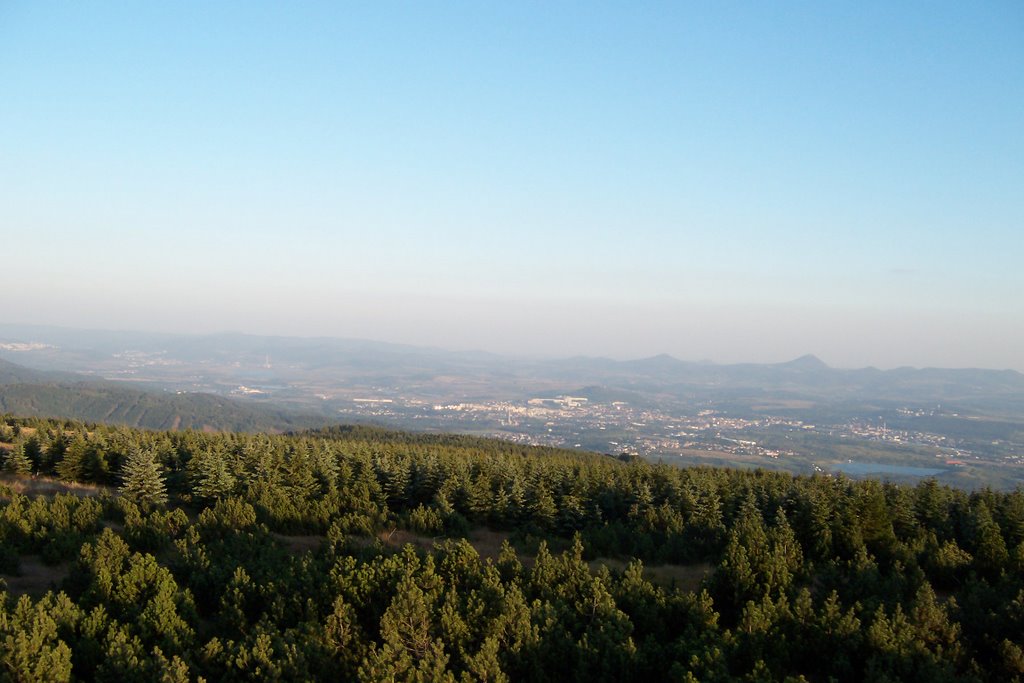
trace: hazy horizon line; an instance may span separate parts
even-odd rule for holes
[[[1010,367],[997,367],[977,365],[951,366],[923,365],[882,365],[844,366],[832,365],[815,352],[809,351],[790,356],[784,360],[760,361],[751,360],[731,361],[720,361],[709,358],[695,359],[683,358],[666,351],[643,355],[590,354],[586,353],[556,354],[529,353],[515,354],[474,347],[446,347],[437,345],[359,336],[343,336],[335,334],[294,334],[274,333],[270,334],[234,329],[222,329],[208,332],[190,331],[169,331],[162,329],[82,327],[45,323],[0,322],[0,328],[18,328],[106,334],[149,335],[189,338],[228,336],[239,336],[261,339],[318,340],[360,342],[455,354],[483,354],[500,358],[535,361],[564,361],[576,359],[605,360],[619,363],[644,361],[664,357],[683,363],[723,366],[752,365],[784,365],[806,359],[820,362],[828,368],[836,370],[871,370],[890,371],[903,369],[924,370],[934,369],[951,370],[982,370],[998,372],[1013,372],[1024,375],[1024,370]],[[31,343],[41,341],[30,339],[9,340],[18,343]]]

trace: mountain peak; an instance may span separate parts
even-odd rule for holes
[[[673,368],[686,364],[684,362],[666,353],[662,353],[657,355],[641,359],[634,362],[638,365],[648,367]]]
[[[806,354],[784,364],[786,366],[804,369],[827,369],[830,367],[816,356],[812,354]]]

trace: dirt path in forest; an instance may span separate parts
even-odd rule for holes
[[[652,565],[643,564],[643,575],[646,580],[664,588],[676,588],[686,591],[699,591],[702,583],[713,571],[713,566],[707,563],[698,563],[688,565],[674,564]],[[602,565],[608,567],[611,571],[623,572],[630,562],[612,558],[597,558],[589,563],[593,572],[597,571]]]
[[[702,583],[713,571],[712,565],[705,563],[673,564],[651,565],[644,564],[643,571],[644,578],[654,584],[667,589],[676,588],[686,591],[699,591]],[[511,533],[483,528],[478,528],[471,531],[467,539],[482,559],[498,560],[503,542],[510,539]],[[435,542],[444,540],[444,536],[434,538],[420,535],[404,530],[398,529],[393,531],[379,533],[378,538],[391,548],[402,548],[407,542],[423,550],[432,550]],[[598,572],[603,565],[614,572],[623,572],[627,567],[630,561],[614,558],[598,558],[588,563],[592,572]],[[533,566],[535,555],[516,549],[517,556],[525,567]]]
[[[38,598],[50,590],[57,590],[64,579],[70,574],[72,563],[66,562],[55,565],[46,565],[39,555],[21,555],[20,560],[19,575],[0,574],[7,586],[7,592],[14,597],[27,594],[34,598]]]
[[[510,532],[497,531],[481,527],[471,531],[466,539],[476,550],[482,559],[488,558],[496,560],[499,555],[503,542],[510,538]],[[420,535],[410,531],[401,529],[396,529],[389,531],[378,532],[377,537],[386,545],[393,548],[401,548],[407,544],[411,544],[420,549],[428,551],[432,550],[435,543],[446,541],[449,537],[443,535],[434,537]]]
[[[80,497],[95,497],[100,495],[105,491],[112,493],[116,492],[113,488],[99,485],[64,481],[58,478],[45,476],[18,476],[20,475],[0,474],[0,485],[7,486],[16,493],[32,497],[37,496],[51,497],[60,493],[66,493]]]
[[[289,535],[276,532],[269,532],[274,539],[283,544],[288,551],[293,554],[298,555],[318,550],[327,537],[320,535]]]
[[[699,591],[703,582],[713,571],[713,566],[707,563],[643,565],[643,574],[645,579],[658,586],[668,589],[676,588],[686,591]],[[409,543],[419,550],[429,552],[433,550],[435,544],[448,539],[444,536],[431,537],[398,528],[379,532],[375,536],[387,547],[397,551]],[[478,528],[471,531],[466,540],[473,546],[482,560],[497,560],[504,542],[510,540],[511,534],[505,531],[498,531],[485,528]],[[298,555],[317,550],[327,538],[321,535],[289,535],[273,532],[272,536],[286,547],[292,553]],[[592,572],[598,572],[603,565],[613,572],[623,572],[629,564],[628,560],[601,557],[588,562]],[[526,568],[532,566],[536,558],[533,554],[517,550],[517,557]],[[373,538],[365,537],[350,537],[358,543],[370,545]]]

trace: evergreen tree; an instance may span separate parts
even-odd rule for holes
[[[13,450],[9,453],[5,462],[5,469],[9,472],[18,475],[27,475],[32,473],[32,462],[27,453],[25,447],[24,442],[20,442],[15,445]]]
[[[997,575],[1008,559],[1008,552],[998,524],[994,520],[988,507],[984,502],[978,501],[973,512],[971,530],[974,543],[973,553],[976,565],[981,571],[993,576]]]
[[[162,475],[162,468],[155,458],[155,454],[149,450],[137,448],[131,452],[126,461],[122,473],[122,483],[120,490],[123,495],[143,505],[160,505],[166,503],[167,499],[166,487]]]
[[[542,530],[546,530],[552,527],[558,511],[555,501],[548,489],[543,483],[539,483],[531,492],[528,502],[530,513],[530,520]]]
[[[199,497],[210,500],[218,500],[228,496],[234,491],[236,480],[228,467],[226,456],[222,453],[204,451],[196,454],[189,463],[188,468],[191,476],[193,493]]]
[[[57,462],[55,470],[58,476],[65,481],[77,481],[83,478],[86,459],[90,446],[83,437],[79,436],[68,445],[61,459]]]
[[[81,476],[83,480],[99,483],[109,483],[111,479],[111,466],[108,452],[109,448],[106,438],[101,435],[91,437],[83,459]]]
[[[62,431],[58,431],[49,441],[42,455],[40,464],[38,471],[48,474],[54,473],[55,465],[64,457],[69,441]]]
[[[310,462],[314,472],[323,490],[328,492],[336,489],[339,472],[339,466],[334,456],[326,442],[322,442],[315,445],[310,452]]]
[[[41,468],[44,448],[43,443],[38,433],[28,437],[22,442],[25,456],[30,460],[30,471],[39,471]]]
[[[304,444],[291,449],[285,469],[285,482],[292,495],[301,500],[312,499],[320,490],[320,484],[314,473],[308,447]]]

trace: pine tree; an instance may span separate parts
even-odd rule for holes
[[[300,500],[307,500],[315,496],[320,490],[319,482],[315,476],[308,449],[305,445],[292,449],[285,468],[286,487]]]
[[[322,489],[327,492],[335,490],[337,486],[337,481],[339,473],[339,467],[336,459],[326,442],[321,442],[311,449],[310,454],[311,457],[310,462],[313,468],[314,473],[319,481]]]
[[[24,442],[19,442],[9,454],[5,463],[5,468],[8,472],[19,475],[27,475],[32,473],[32,462],[27,453],[25,447]]]
[[[44,447],[38,432],[28,437],[22,442],[25,456],[30,460],[30,471],[39,471],[43,456]]]
[[[80,436],[69,444],[64,453],[62,458],[57,462],[55,470],[58,476],[65,481],[78,481],[83,477],[86,458],[90,447],[84,438]]]
[[[989,508],[983,501],[979,501],[974,508],[971,528],[974,542],[973,553],[976,565],[979,569],[992,575],[997,575],[1006,563],[1009,556],[1007,548],[998,525],[994,520]]]
[[[538,527],[544,530],[551,529],[558,511],[554,498],[543,483],[538,483],[538,485],[533,489],[531,499],[528,504],[532,515],[531,519],[536,523]]]
[[[192,486],[194,494],[202,498],[213,500],[218,500],[228,496],[234,491],[236,480],[228,467],[226,454],[215,452],[203,451],[196,454],[189,463],[189,468],[192,480]]]
[[[160,505],[166,503],[167,499],[166,487],[162,475],[162,468],[155,458],[155,454],[150,450],[134,449],[126,460],[122,473],[122,483],[120,490],[123,495],[143,505]]]

